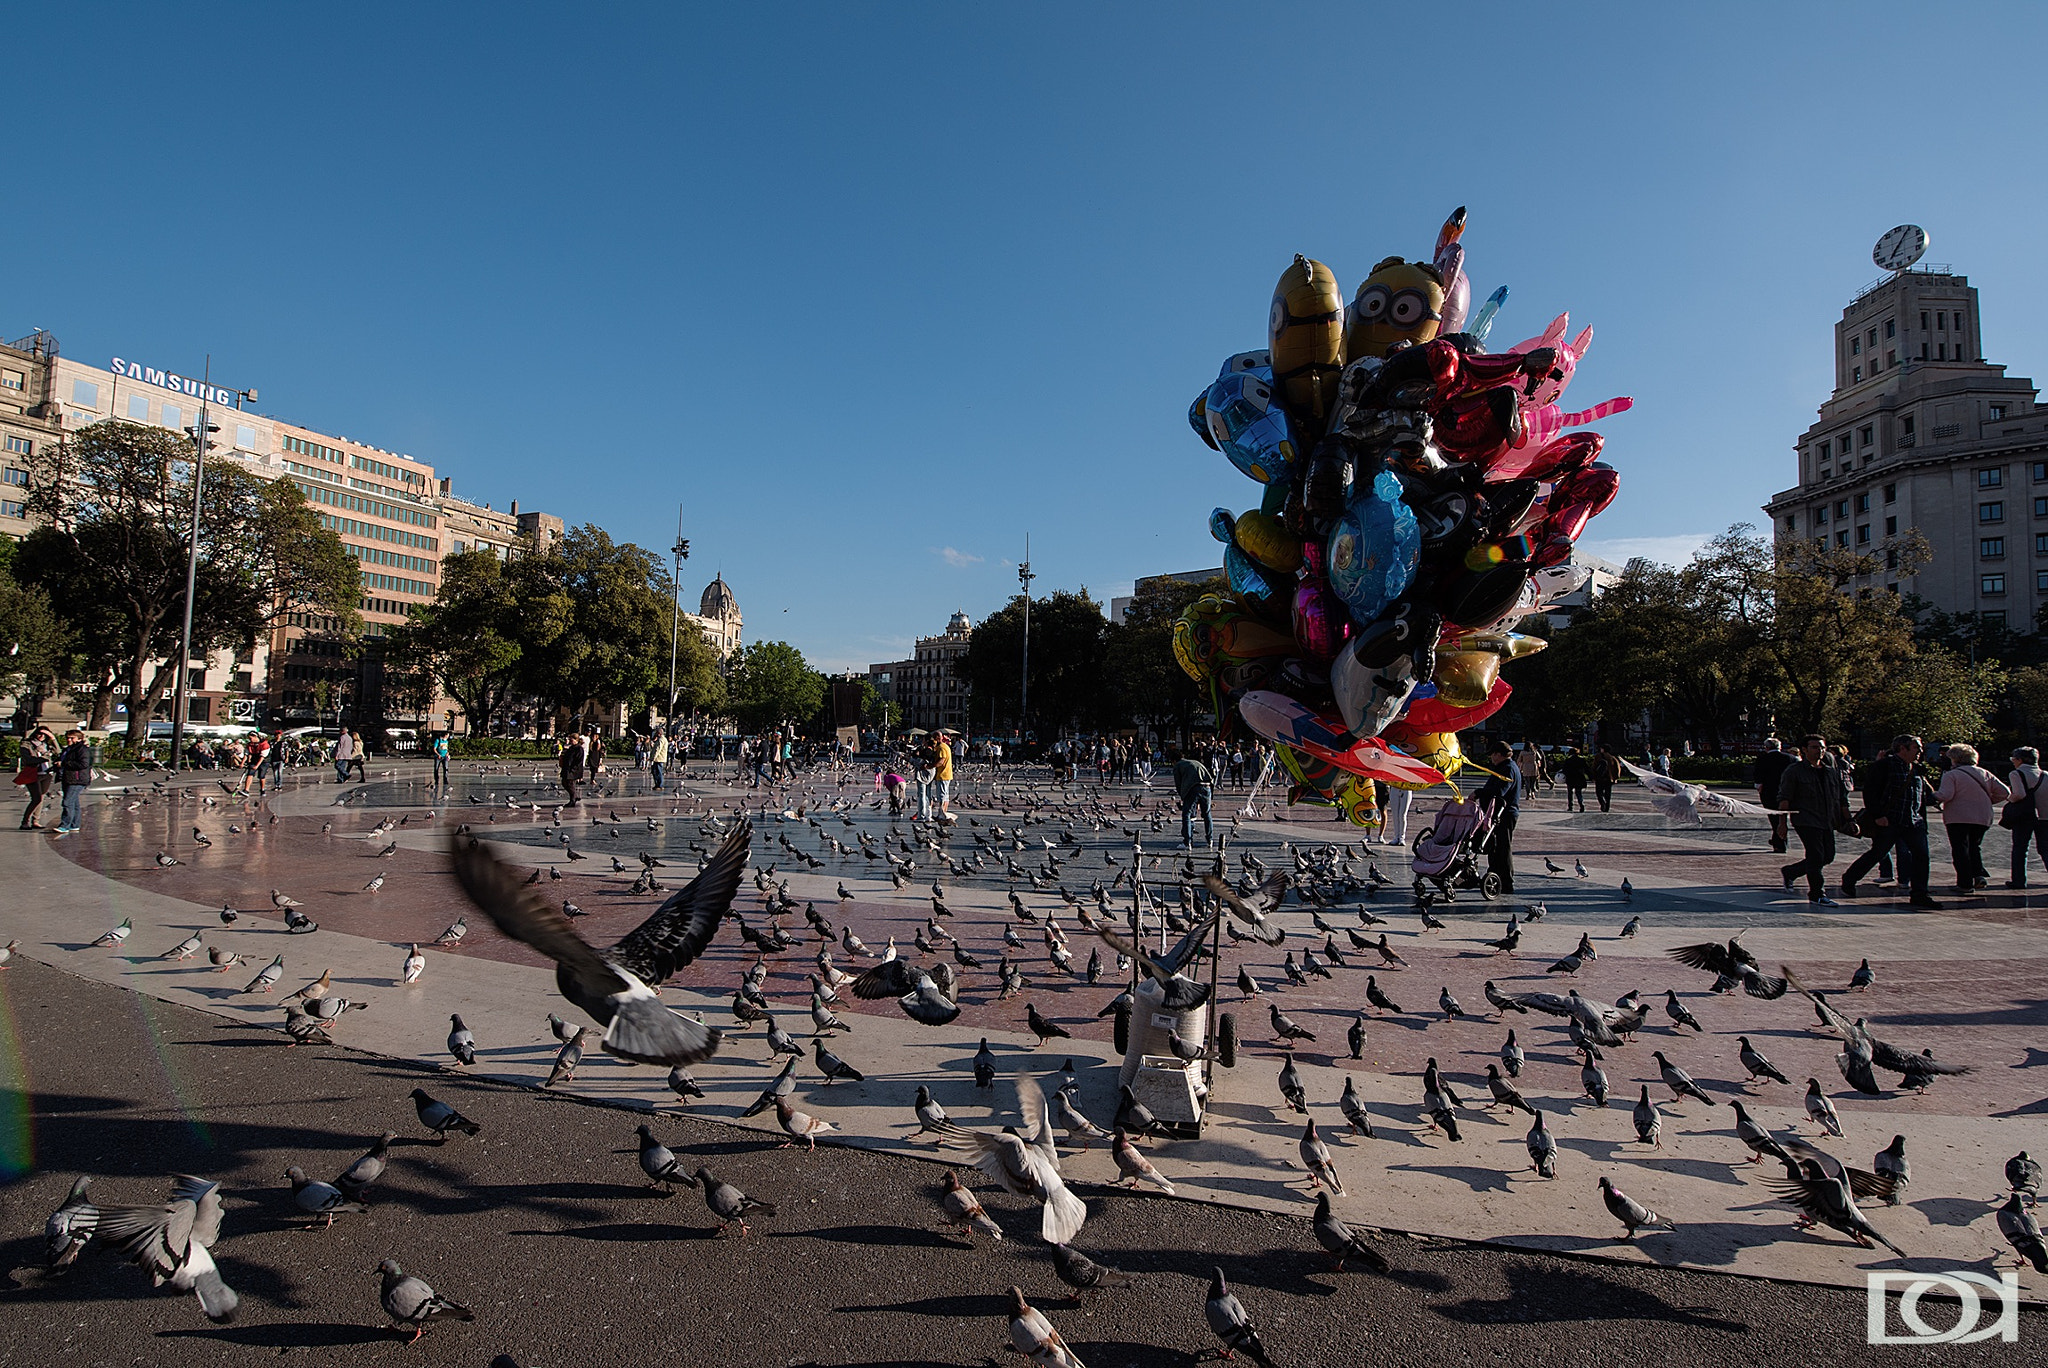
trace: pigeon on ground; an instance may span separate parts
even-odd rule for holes
[[[1869,1247],[1874,1239],[1903,1259],[1904,1251],[1876,1229],[1860,1211],[1847,1177],[1827,1174],[1819,1162],[1804,1158],[1799,1164],[1799,1176],[1766,1180],[1766,1185],[1804,1213],[1805,1224],[1823,1224],[1847,1234],[1863,1247]]]
[[[707,1167],[699,1166],[694,1175],[704,1194],[707,1207],[718,1221],[718,1229],[721,1233],[732,1223],[737,1222],[743,1236],[751,1233],[746,1214],[755,1211],[772,1218],[778,1213],[774,1205],[752,1198],[734,1186],[717,1179]]]
[[[971,1243],[972,1234],[978,1231],[1000,1242],[1004,1238],[1001,1230],[971,1191],[962,1184],[954,1171],[949,1170],[944,1174],[940,1205],[947,1215],[948,1223],[966,1232]]]
[[[132,919],[124,917],[120,923],[107,931],[90,943],[91,947],[100,948],[113,948],[122,945],[128,938],[132,930]]]
[[[1311,1179],[1311,1186],[1315,1188],[1327,1187],[1339,1196],[1346,1195],[1341,1181],[1335,1170],[1332,1156],[1328,1147],[1318,1134],[1314,1120],[1310,1118],[1298,1143],[1298,1150],[1304,1166]]]
[[[1356,1091],[1354,1076],[1347,1071],[1345,1085],[1339,1100],[1339,1110],[1355,1133],[1366,1138],[1373,1138],[1374,1134],[1370,1118],[1363,1101]]]
[[[458,1064],[472,1067],[476,1061],[475,1042],[472,1032],[467,1028],[459,1014],[450,1014],[451,1027],[446,1042],[448,1051]]]
[[[1346,1029],[1346,1039],[1351,1059],[1362,1059],[1362,1053],[1367,1037],[1364,1013],[1358,1013]]]
[[[1008,1324],[1012,1349],[1044,1368],[1085,1368],[1082,1362],[1044,1315],[1030,1305],[1019,1288],[1012,1285],[1008,1290],[1009,1305]]]
[[[814,1150],[817,1136],[839,1129],[836,1125],[796,1109],[788,1097],[776,1099],[778,1122],[781,1128],[790,1139],[784,1142],[783,1148],[793,1147],[798,1141],[804,1142],[807,1149]]]
[[[155,856],[155,862],[158,867],[164,868],[182,865],[183,862],[159,849]]]
[[[1068,1189],[1061,1174],[1051,1117],[1038,1084],[1029,1077],[1016,1079],[1019,1107],[1026,1123],[1021,1130],[1007,1129],[993,1133],[967,1129],[948,1120],[938,1132],[940,1145],[973,1152],[975,1165],[1014,1194],[1031,1197],[1041,1203],[1041,1236],[1050,1244],[1071,1242],[1088,1215],[1084,1203]]]
[[[1296,1067],[1293,1055],[1289,1053],[1285,1057],[1278,1078],[1278,1087],[1289,1108],[1298,1114],[1307,1115],[1307,1109],[1304,1083]]]
[[[750,1106],[741,1113],[742,1117],[751,1117],[767,1110],[778,1098],[792,1095],[795,1089],[794,1072],[797,1066],[797,1060],[789,1059],[785,1063],[781,1072],[763,1091]]]
[[[1464,1017],[1465,1013],[1458,1001],[1446,987],[1440,988],[1439,1003],[1440,1007],[1446,1019],[1452,1019]]]
[[[1878,1151],[1873,1160],[1873,1171],[1879,1175],[1889,1177],[1891,1181],[1891,1189],[1887,1197],[1887,1205],[1899,1205],[1910,1182],[1910,1165],[1905,1152],[1905,1136],[1895,1134],[1893,1140],[1885,1149]]]
[[[1763,1156],[1769,1155],[1789,1165],[1791,1162],[1785,1150],[1770,1133],[1768,1129],[1753,1119],[1740,1099],[1731,1099],[1728,1104],[1735,1110],[1735,1134],[1751,1152],[1751,1162],[1760,1162]]]
[[[1385,1273],[1390,1271],[1390,1264],[1373,1245],[1334,1214],[1329,1192],[1320,1192],[1317,1197],[1316,1209],[1312,1221],[1312,1231],[1317,1241],[1333,1258],[1334,1270],[1341,1272],[1347,1259],[1359,1259],[1376,1272]]]
[[[1062,1244],[1053,1246],[1053,1261],[1056,1274],[1062,1282],[1079,1293],[1098,1292],[1107,1288],[1132,1285],[1138,1280],[1132,1275],[1099,1263],[1069,1245]]]
[[[1303,1028],[1279,1011],[1277,1005],[1269,1004],[1269,1016],[1273,1035],[1284,1042],[1299,1040],[1314,1042],[1317,1038],[1315,1034]]]
[[[157,957],[162,961],[182,962],[198,952],[204,943],[201,934],[194,933]]]
[[[402,964],[400,984],[408,984],[416,982],[422,976],[426,962],[424,955],[420,952],[418,944],[409,944],[407,955]]]
[[[397,1261],[385,1258],[375,1270],[382,1275],[380,1303],[396,1329],[412,1329],[410,1343],[416,1342],[430,1322],[449,1319],[470,1322],[476,1318],[471,1310],[439,1294],[423,1280],[404,1273]]]
[[[1635,1105],[1633,1115],[1634,1125],[1640,1142],[1661,1149],[1661,1113],[1650,1097],[1648,1085],[1643,1083],[1639,1099]]]
[[[386,1155],[390,1144],[398,1138],[394,1132],[385,1132],[373,1141],[369,1149],[333,1179],[333,1184],[348,1200],[360,1202],[383,1173],[387,1165]]]
[[[589,1028],[580,1025],[566,1042],[562,1044],[548,1076],[542,1083],[542,1088],[551,1088],[562,1082],[572,1079],[582,1059],[585,1041]]]
[[[1804,1099],[1806,1110],[1810,1120],[1823,1131],[1837,1138],[1843,1138],[1843,1132],[1839,1118],[1833,1105],[1821,1089],[1817,1078],[1810,1077]]]
[[[2038,1272],[2048,1275],[2048,1243],[2033,1212],[2027,1209],[2020,1193],[2014,1192],[1997,1212],[1997,1222],[2001,1232],[2014,1249],[2022,1265],[2029,1264]]]
[[[2005,1164],[2005,1175],[2009,1189],[2026,1197],[2029,1205],[2034,1205],[2038,1198],[2043,1181],[2043,1168],[2039,1162],[2031,1159],[2027,1151],[2021,1150]]]
[[[266,965],[242,991],[244,994],[253,993],[269,993],[282,976],[284,966],[283,957],[279,955]]]
[[[1852,991],[1863,991],[1868,989],[1876,980],[1868,958],[1864,958],[1856,971],[1852,975],[1849,986]]]
[[[752,826],[743,820],[701,873],[623,940],[602,951],[587,944],[551,902],[522,888],[512,870],[477,841],[452,851],[458,883],[502,931],[556,960],[556,982],[561,995],[588,1013],[603,1029],[602,1049],[614,1056],[641,1063],[676,1065],[698,1063],[716,1053],[722,1035],[663,1004],[655,990],[676,971],[693,961],[709,943],[730,903],[749,856]]]
[[[1260,1368],[1272,1368],[1272,1364],[1250,1315],[1230,1290],[1222,1269],[1218,1267],[1214,1271],[1205,1302],[1205,1315],[1211,1329],[1222,1344],[1225,1358],[1242,1352]]]
[[[322,1228],[331,1227],[334,1215],[345,1213],[366,1213],[370,1208],[361,1202],[348,1197],[336,1186],[310,1179],[302,1168],[295,1165],[287,1168],[285,1175],[292,1186],[295,1204],[308,1215],[322,1218]]]
[[[1053,1038],[1071,1039],[1071,1032],[1040,1015],[1034,1004],[1027,1003],[1027,1025],[1041,1044]]]
[[[1499,1053],[1503,1070],[1510,1077],[1516,1078],[1520,1076],[1525,1059],[1524,1051],[1518,1042],[1515,1030],[1510,1029]]]
[[[1691,1027],[1694,1031],[1704,1033],[1704,1029],[1693,1015],[1683,1004],[1674,990],[1667,990],[1665,1007],[1667,1014],[1676,1026]]]
[[[65,1200],[46,1222],[46,1252],[45,1269],[52,1272],[71,1266],[93,1237],[98,1211],[86,1197],[92,1179],[89,1175],[74,1180]]]
[[[364,885],[361,891],[369,894],[373,894],[380,890],[385,881],[385,876],[380,872]]]
[[[1061,1125],[1071,1140],[1078,1136],[1081,1148],[1087,1148],[1091,1140],[1108,1139],[1111,1134],[1093,1122],[1081,1112],[1073,1084],[1055,1091],[1053,1101]]]
[[[1632,917],[1624,925],[1618,934],[1620,938],[1633,938],[1637,935],[1641,925],[1641,919],[1640,914]]]
[[[1748,1082],[1760,1077],[1789,1085],[1789,1079],[1760,1052],[1755,1049],[1747,1036],[1739,1036],[1738,1060],[1748,1073]]]
[[[1604,1203],[1612,1215],[1625,1225],[1627,1239],[1633,1240],[1639,1228],[1659,1226],[1674,1230],[1676,1227],[1633,1199],[1613,1184],[1609,1178],[1602,1176],[1598,1181]]]
[[[161,1205],[95,1206],[94,1233],[113,1253],[149,1273],[157,1285],[167,1281],[180,1290],[194,1292],[205,1314],[216,1323],[232,1320],[240,1303],[237,1294],[224,1283],[209,1251],[218,1238],[222,1209],[218,1183],[180,1174],[175,1178],[171,1200]]]
[[[1653,1057],[1657,1060],[1662,1080],[1677,1100],[1693,1098],[1712,1106],[1714,1102],[1694,1081],[1686,1071],[1671,1063],[1661,1051],[1653,1051]]]
[[[1581,1046],[1582,1060],[1581,1074],[1582,1086],[1586,1094],[1598,1107],[1606,1108],[1609,1097],[1609,1081],[1598,1061],[1598,1057],[1591,1046]]]
[[[679,1100],[685,1102],[693,1098],[701,1099],[707,1096],[705,1090],[683,1066],[678,1065],[671,1068],[666,1084]]]
[[[1498,1065],[1489,1064],[1487,1068],[1488,1086],[1493,1100],[1487,1110],[1492,1111],[1504,1106],[1511,1110],[1522,1110],[1533,1116],[1537,1115],[1535,1108],[1527,1101],[1515,1086],[1504,1078]]]
[[[467,935],[466,915],[461,915],[436,938],[433,944],[443,948],[455,946]]]
[[[1366,996],[1368,1003],[1378,1011],[1387,1011],[1399,1014],[1404,1010],[1380,989],[1376,981],[1376,976],[1368,974]]]
[[[284,920],[288,934],[299,935],[311,934],[319,929],[319,924],[297,907],[285,909]]]
[[[1532,1169],[1543,1179],[1555,1178],[1558,1153],[1557,1141],[1548,1129],[1542,1114],[1538,1111],[1535,1122],[1526,1138],[1526,1147],[1530,1156]]]
[[[834,1081],[842,1079],[857,1082],[864,1081],[864,1074],[846,1063],[826,1048],[822,1039],[814,1037],[812,1042],[814,1063],[825,1079],[828,1087]]]
[[[433,1132],[440,1141],[444,1141],[450,1130],[473,1136],[480,1133],[481,1127],[447,1105],[433,1098],[422,1089],[415,1088],[410,1095],[415,1104],[417,1116],[422,1125]]]
[[[1436,1061],[1433,1057],[1426,1062],[1423,1078],[1424,1090],[1423,1112],[1433,1128],[1440,1130],[1454,1143],[1462,1140],[1453,1114],[1454,1096],[1442,1081]]]
[[[650,1126],[642,1124],[635,1128],[638,1139],[638,1162],[651,1187],[669,1196],[677,1186],[696,1187],[695,1177],[681,1169],[679,1158],[654,1136]]]
[[[918,1135],[938,1131],[948,1118],[943,1108],[932,1096],[928,1086],[921,1084],[917,1088],[912,1111],[919,1121]]]

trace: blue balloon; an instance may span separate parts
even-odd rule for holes
[[[1292,420],[1272,390],[1270,367],[1259,367],[1242,373],[1225,375],[1212,384],[1202,398],[1209,436],[1240,471],[1262,484],[1287,483],[1298,461],[1301,448]]]
[[[1271,599],[1276,591],[1273,584],[1251,558],[1233,544],[1225,547],[1224,556],[1227,577],[1233,591],[1246,599],[1263,602]]]
[[[1330,534],[1327,565],[1329,582],[1360,624],[1371,623],[1412,584],[1420,556],[1421,532],[1414,513],[1403,500],[1401,483],[1390,471],[1380,471],[1367,489],[1358,492]]]

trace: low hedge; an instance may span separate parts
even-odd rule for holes
[[[1674,756],[1672,762],[1672,776],[1692,782],[1752,782],[1754,759],[1745,756],[1723,757],[1694,756],[1690,757]]]

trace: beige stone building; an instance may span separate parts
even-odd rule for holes
[[[546,553],[558,546],[566,530],[562,519],[546,513],[521,512],[517,499],[511,502],[507,511],[496,511],[491,504],[477,504],[453,496],[451,478],[441,478],[436,502],[444,518],[446,554],[482,549],[507,559],[530,545]]]
[[[57,342],[50,334],[40,331],[0,347],[0,534],[18,541],[32,529],[24,506],[35,458],[62,436],[61,407],[54,401]]]
[[[880,697],[901,706],[904,726],[929,729],[952,726],[965,734],[971,731],[968,710],[970,688],[964,669],[974,625],[964,611],[955,611],[942,635],[916,639],[913,656],[904,660],[872,664],[867,672]]]
[[[719,572],[702,593],[698,614],[683,614],[698,625],[706,642],[714,651],[723,665],[740,651],[742,639],[743,617],[734,593]]]
[[[1836,547],[1886,554],[1895,540],[1916,527],[1934,549],[1933,561],[1901,588],[1894,554],[1869,582],[1896,592],[1910,591],[1945,611],[1978,614],[2021,631],[2030,630],[2048,597],[2048,412],[2037,406],[2034,384],[1983,358],[1978,291],[1946,266],[1920,266],[1888,274],[1852,299],[1835,328],[1835,388],[1797,444],[1798,483],[1774,495],[1765,506],[1778,538],[1807,537]]]

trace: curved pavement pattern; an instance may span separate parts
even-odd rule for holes
[[[1220,995],[1245,1040],[1235,1068],[1219,1070],[1205,1136],[1154,1145],[1153,1159],[1187,1198],[1302,1215],[1311,1199],[1294,1150],[1301,1127],[1280,1099],[1265,1007],[1272,1001],[1319,1038],[1296,1053],[1313,1111],[1349,1189],[1339,1214],[1364,1225],[1562,1252],[1862,1288],[1866,1269],[1991,1271],[2004,1160],[2020,1148],[2047,1153],[2048,892],[1980,897],[1929,915],[1882,896],[1819,912],[1777,889],[1777,858],[1741,830],[1669,831],[1630,794],[1613,814],[1563,815],[1552,797],[1524,809],[1518,895],[1437,908],[1445,930],[1424,931],[1401,885],[1404,852],[1371,848],[1391,886],[1324,911],[1347,965],[1303,988],[1286,983],[1281,955],[1324,943],[1307,907],[1288,903],[1286,945],[1227,944]],[[754,863],[879,951],[892,935],[904,952],[931,912],[932,856],[899,891],[880,862],[826,854],[820,833],[854,837],[835,813],[781,819],[784,800],[695,775],[681,800],[651,795],[630,771],[556,829],[547,769],[458,765],[453,793],[433,796],[414,765],[343,787],[304,771],[260,807],[246,810],[209,775],[181,782],[183,799],[99,792],[77,837],[0,842],[0,864],[14,892],[6,930],[32,959],[241,1022],[280,1025],[279,998],[331,968],[336,992],[371,1004],[335,1028],[339,1045],[442,1065],[448,1013],[460,1012],[479,1040],[478,1074],[531,1085],[545,1076],[556,1052],[542,1018],[559,1009],[549,970],[473,912],[459,949],[432,949],[420,984],[395,983],[406,942],[428,943],[469,906],[445,872],[450,825],[466,821],[510,859],[564,875],[542,886],[590,914],[577,925],[594,942],[621,936],[660,900],[627,892],[644,850],[663,860],[663,882],[679,887],[714,840],[693,812],[743,803],[758,816]],[[939,871],[952,930],[985,968],[966,969],[962,1019],[939,1031],[914,1026],[889,1003],[840,1002],[854,1029],[831,1047],[868,1080],[824,1086],[806,1056],[798,1071],[805,1108],[835,1123],[845,1143],[932,1157],[915,1139],[909,1101],[919,1082],[968,1125],[1004,1115],[1012,1094],[974,1089],[969,1058],[986,1035],[1006,1074],[1075,1072],[1086,1112],[1105,1124],[1116,1106],[1109,1024],[1095,1015],[1119,988],[1112,963],[1094,987],[1048,964],[1037,927],[1011,917],[1001,867],[965,879]],[[1904,1204],[1870,1213],[1909,1258],[1798,1230],[1730,1130],[1728,1109],[1674,1101],[1657,1080],[1653,1049],[1663,1049],[1719,1101],[1739,1096],[1761,1121],[1808,1135],[1798,1085],[1817,1076],[1841,1112],[1848,1138],[1823,1145],[1853,1165],[1905,1134],[1915,1174]],[[1740,932],[1768,967],[1787,962],[1812,986],[1841,990],[1864,955],[1877,968],[1876,986],[1836,1001],[1886,1039],[1975,1067],[1926,1091],[1862,1098],[1843,1083],[1806,1000],[1709,995],[1711,976],[1677,966],[1665,950]],[[1602,1111],[1581,1096],[1576,1058],[1554,1017],[1490,1018],[1482,981],[1512,993],[1565,988],[1547,969],[1584,931],[1600,952],[1571,983],[1605,1001],[1637,988],[1658,1004],[1637,1042],[1607,1053],[1614,1100]],[[729,1031],[719,1056],[693,1071],[710,1096],[687,1110],[732,1125],[772,1074],[761,1027],[738,1029],[728,1010],[732,984],[754,953],[727,932],[669,987],[670,1001]],[[1526,1116],[1461,1111],[1462,1142],[1435,1135],[1420,1114],[1420,1070],[1432,1056],[1467,1100],[1487,1098],[1484,1073],[1512,1025],[1529,1055],[1520,1088],[1544,1111],[1563,1151],[1557,1182],[1527,1173]],[[1179,835],[1171,794],[1073,788],[1121,806],[1099,830],[1056,819],[1029,828],[1020,864],[1044,859],[1043,837],[1073,835],[1058,882],[1081,897],[1129,863],[1131,829],[1164,853]],[[672,1104],[660,1070],[627,1066],[591,1049],[568,1091],[628,1107]],[[1301,811],[1235,824],[1234,847],[1284,862],[1283,845],[1352,840],[1352,830]],[[768,987],[786,1030],[806,1042],[813,940],[789,917],[804,944],[771,962]],[[949,854],[970,857],[973,834],[1013,827],[1025,808],[984,773],[971,778]],[[1593,1180],[1603,1174],[1678,1226],[1624,1242]],[[249,962],[225,974],[154,958],[194,930]],[[1406,1012],[1370,1015],[1362,1060],[1349,1060],[1343,1041],[1370,972]],[[1008,1003],[994,1000],[1003,926],[1016,927],[1031,987]],[[1055,893],[1015,884],[1029,910],[1058,913],[1079,969],[1093,944]],[[1628,1107],[1645,1081],[1665,1114],[1662,1149],[1636,1144]],[[1735,1038],[1745,1033],[1795,1084],[1744,1086]],[[1516,956],[1497,956],[1480,943],[1531,902],[1545,907]],[[1349,1137],[1335,1104],[1348,1072],[1374,1115],[1377,1139]],[[289,937],[267,895],[275,886],[300,899],[322,929]],[[286,956],[284,980],[267,998],[236,991],[275,952]],[[1116,1174],[1099,1145],[1066,1161],[1075,1181],[1108,1182]],[[1038,1049],[1022,1023],[1027,1001],[1073,1034]],[[1349,949],[1349,929],[1388,936],[1405,969]],[[1660,1003],[1675,987],[1707,1034],[1674,1028]],[[86,947],[123,915],[136,927],[122,951]],[[1265,1001],[1241,1002],[1231,981],[1242,962],[1266,989]],[[751,873],[734,910],[765,926]],[[1470,1015],[1447,1022],[1436,1003],[1446,986]],[[862,807],[852,824],[879,837],[889,820]],[[867,800],[872,786],[861,774],[830,792]],[[1590,877],[1535,874],[1545,855]],[[232,928],[217,919],[224,902],[242,913]],[[799,864],[781,839],[825,864]],[[2031,1299],[2048,1280],[2022,1274]],[[1640,935],[1616,936],[1638,914]]]

